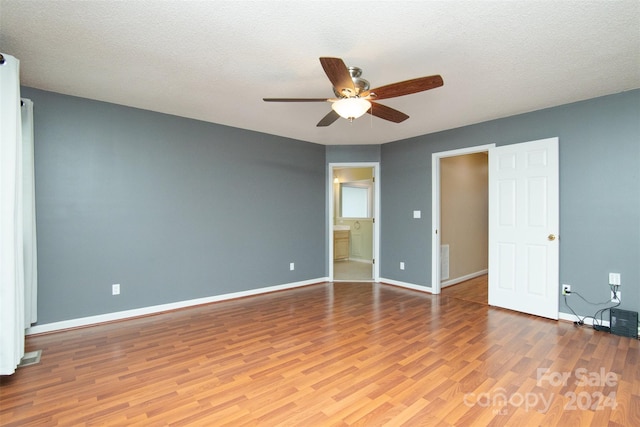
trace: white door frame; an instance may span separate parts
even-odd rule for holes
[[[489,151],[495,147],[495,144],[488,144],[479,146],[465,148],[446,151],[444,152],[432,153],[432,267],[431,290],[433,294],[440,294],[441,290],[440,251],[441,240],[440,233],[440,206],[441,202],[440,191],[440,160],[444,158]]]
[[[333,244],[334,203],[334,174],[333,172],[334,168],[373,168],[374,186],[374,195],[373,216],[374,220],[373,227],[373,258],[374,260],[372,277],[374,282],[379,282],[380,253],[379,248],[379,232],[380,222],[379,218],[380,206],[380,179],[379,174],[380,166],[379,162],[350,162],[348,163],[328,163],[327,181],[328,195],[327,234],[328,261],[329,281],[333,282],[334,278],[333,257],[334,257]]]

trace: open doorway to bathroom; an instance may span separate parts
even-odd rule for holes
[[[377,171],[377,164],[330,164],[330,225],[329,229],[330,263],[330,276],[333,281],[348,281],[352,282],[363,281],[374,281],[377,277],[375,261],[377,252],[377,226],[375,219],[378,210]]]

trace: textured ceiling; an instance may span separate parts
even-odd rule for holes
[[[21,60],[21,83],[30,87],[166,113],[323,144],[379,144],[632,89],[640,88],[640,1],[423,1],[419,2],[247,1],[14,1],[0,0],[0,50]],[[325,129],[315,125],[331,109],[328,103],[264,103],[262,97],[333,97],[331,86],[318,60],[320,56],[342,57],[347,65],[360,67],[372,87],[433,74],[443,75],[444,87],[380,102],[408,114],[410,118],[399,125],[366,115],[352,123],[341,119]]]

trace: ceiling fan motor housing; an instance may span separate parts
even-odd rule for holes
[[[340,98],[345,97],[350,97],[357,96],[361,93],[370,89],[370,84],[367,80],[360,77],[362,73],[362,69],[355,67],[347,67],[355,87],[356,93],[349,93],[352,92],[348,89],[343,89],[342,93],[338,92],[335,87],[333,90],[335,95]]]

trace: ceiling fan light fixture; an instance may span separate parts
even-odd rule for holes
[[[332,103],[332,109],[340,116],[350,121],[358,118],[365,114],[371,107],[371,103],[366,99],[355,97],[344,98]]]
[[[356,67],[346,67],[342,59],[330,57],[320,57],[320,62],[324,71],[332,85],[335,98],[263,98],[264,101],[271,102],[275,101],[284,102],[332,102],[332,109],[317,123],[316,127],[327,127],[342,117],[351,122],[368,112],[373,116],[395,123],[400,123],[409,118],[405,113],[384,105],[377,103],[377,101],[421,92],[443,86],[443,81],[440,75],[421,77],[390,84],[371,89],[368,81],[361,78],[362,70]],[[375,103],[376,108],[372,108]]]

